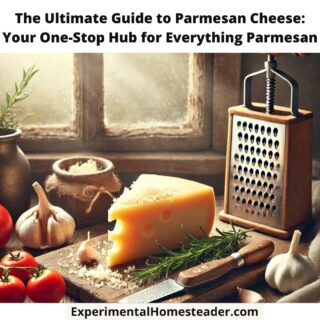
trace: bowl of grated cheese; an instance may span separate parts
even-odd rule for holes
[[[106,213],[120,190],[121,184],[114,172],[114,164],[109,160],[104,158],[92,156],[75,156],[61,159],[55,162],[52,167],[54,173],[48,177],[45,184],[46,191],[51,201],[56,205],[61,207],[72,215],[76,222],[77,228],[81,228],[107,221]]]
[[[103,176],[106,178],[114,173],[114,167],[113,163],[109,160],[104,158],[92,156],[75,156],[61,159],[53,163],[52,169],[54,173],[61,177],[65,180],[72,181],[87,181],[85,182],[91,181],[95,182],[95,178]]]

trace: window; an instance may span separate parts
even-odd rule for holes
[[[189,54],[104,54],[104,120],[106,128],[125,127],[160,127],[183,126],[188,120],[188,97],[191,90],[189,81],[190,73],[189,67],[191,58]]]
[[[212,81],[211,77],[212,61],[207,55],[179,54],[104,54],[104,138],[96,140],[98,145],[107,145],[110,150],[123,150],[176,151],[206,150],[210,147],[211,119],[210,85]]]
[[[21,76],[22,67],[36,64],[40,71],[32,81],[29,88],[30,97],[19,105],[19,119],[23,121],[23,138],[20,143],[26,152],[135,152],[150,152],[154,151],[167,152],[206,152],[206,160],[208,164],[213,151],[224,151],[227,122],[227,107],[238,103],[240,83],[240,55],[232,54],[168,54],[0,54],[0,98]],[[189,157],[185,153],[181,159]],[[210,168],[214,170],[214,164],[210,164]]]
[[[17,115],[19,120],[27,128],[32,126],[45,127],[70,126],[73,120],[73,54],[0,54],[0,98],[2,102],[5,98],[5,92],[12,92],[14,85],[21,77],[22,69],[36,64],[37,68],[41,70],[32,80],[29,85],[28,90],[29,95],[28,99],[17,105]]]

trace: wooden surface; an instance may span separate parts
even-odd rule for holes
[[[151,173],[184,174],[206,175],[223,174],[225,169],[225,155],[212,152],[194,152],[190,153],[184,152],[179,152],[133,153],[128,153],[124,152],[118,153],[105,153],[96,152],[92,153],[79,153],[78,156],[92,155],[109,159],[114,163],[116,169],[116,173],[137,173],[146,172]],[[31,165],[32,172],[40,174],[46,174],[52,171],[52,165],[54,161],[67,157],[74,156],[74,153],[56,153],[38,154],[26,154],[29,160]]]
[[[49,253],[38,258],[39,262],[47,267],[59,270],[65,278],[67,285],[69,294],[83,301],[90,302],[115,302],[129,294],[126,289],[112,289],[107,285],[97,289],[88,279],[79,278],[78,274],[70,273],[73,268],[73,264],[77,262],[75,258],[79,244],[74,245]],[[196,291],[186,294],[178,294],[175,298],[164,301],[171,302],[194,302],[198,301],[205,302],[218,301],[235,291],[238,286],[242,286],[246,287],[253,284],[263,276],[265,264],[263,266],[259,265],[259,267],[253,266],[243,268],[218,281],[213,288],[206,286]],[[92,239],[92,245],[97,249],[98,244],[106,240],[106,234]],[[131,265],[140,266],[144,264],[143,260],[113,269],[121,272],[127,267]],[[222,229],[230,227],[218,221],[215,225]],[[103,256],[98,261],[106,268],[106,260]],[[283,248],[287,249],[286,244],[284,247],[277,245],[277,252],[282,252]],[[252,239],[249,241],[255,241],[260,236],[252,233]],[[112,244],[108,243],[104,248],[105,250],[110,248]],[[62,268],[59,264],[67,263],[68,267]],[[170,276],[176,279],[176,273]],[[132,293],[140,289],[130,292]]]
[[[220,301],[236,293],[237,286],[244,287],[248,287],[257,283],[259,285],[263,283],[265,264],[261,264],[254,266],[244,268],[240,271],[238,270],[231,273],[222,279],[216,282],[213,287],[205,287],[190,293],[177,295],[166,302],[201,302]],[[127,293],[125,289],[119,290],[112,289],[107,286],[98,289],[89,284],[87,280],[80,279],[76,274],[68,274],[69,270],[62,270],[67,281],[69,293],[74,297],[82,301],[101,301],[115,302],[124,297]],[[57,264],[61,258],[75,253],[78,247],[78,243],[68,248],[64,248],[55,252],[49,253],[43,256],[39,257],[39,261],[49,267],[59,267]],[[289,245],[288,241],[273,239],[275,246],[275,250],[274,254],[278,254],[287,251]],[[270,237],[256,232],[252,232],[249,242],[264,239],[270,239]],[[228,225],[216,219],[215,226],[222,229],[229,228]],[[93,240],[96,243],[106,240],[106,235],[105,234]],[[307,250],[307,243],[302,243],[301,249],[304,254]],[[221,208],[221,201],[219,198],[217,210]],[[264,286],[262,291],[271,292]],[[102,259],[102,263],[105,264],[105,259]],[[272,294],[269,296],[276,299]],[[109,247],[109,243],[105,246]]]
[[[281,295],[277,292],[266,285],[263,279],[265,264],[254,268],[248,268],[241,271],[241,275],[237,272],[230,274],[222,280],[217,281],[214,288],[207,288],[201,289],[194,293],[189,293],[172,298],[167,302],[191,302],[216,301],[237,302],[237,295],[235,295],[235,286],[245,287],[250,286],[255,290],[262,294],[267,302],[275,302]],[[87,282],[78,282],[74,285],[70,275],[66,275],[67,281],[69,285],[69,290],[72,290],[73,296],[66,296],[64,302],[81,301],[90,301],[95,300],[106,301],[106,297],[101,292],[106,289],[88,288]],[[58,251],[47,252],[46,255],[39,256],[42,252],[33,250],[32,253],[38,256],[38,260],[48,266],[56,266],[61,258],[60,254],[67,250],[70,254],[70,249],[75,250],[79,245],[78,241],[85,240],[88,229],[83,229],[78,231],[73,241],[75,243],[72,248],[63,248]],[[111,227],[105,224],[89,228],[93,237],[101,234],[101,239],[106,240],[106,230]],[[275,254],[286,251],[290,242],[275,239],[276,249]],[[312,231],[311,229],[301,243],[301,252],[307,253],[309,242],[312,237]],[[117,301],[123,294],[123,292],[108,289],[108,296],[109,301]],[[7,250],[11,250],[15,248],[21,248],[21,245],[14,236],[9,243]],[[255,239],[270,239],[265,235],[252,232],[251,241]],[[217,198],[217,212],[222,209],[223,198]],[[221,222],[216,217],[215,225],[224,228],[229,226]],[[256,281],[257,277],[261,279],[257,283],[253,285]]]

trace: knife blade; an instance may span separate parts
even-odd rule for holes
[[[134,293],[118,301],[121,303],[146,303],[155,302],[172,295],[186,290],[188,291],[202,286],[208,284],[221,277],[232,270],[239,268],[245,265],[251,265],[262,261],[268,258],[274,251],[274,243],[270,240],[263,240],[250,243],[228,257],[217,260],[210,261],[180,272],[176,280],[170,278]]]
[[[157,301],[165,297],[167,297],[184,290],[184,287],[176,282],[176,281],[170,278],[159,283],[151,286],[147,288],[141,290],[128,296],[123,299],[119,300],[120,303],[148,303]]]

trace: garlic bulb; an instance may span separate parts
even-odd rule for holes
[[[61,245],[71,239],[75,231],[75,220],[66,212],[62,208],[52,205],[48,200],[45,193],[39,183],[35,181],[33,187],[37,194],[39,200],[39,204],[23,213],[19,218],[16,224],[16,233],[21,242],[26,246],[32,248],[37,248],[56,247]]]
[[[96,251],[90,243],[90,232],[88,232],[88,236],[87,240],[83,241],[79,247],[78,251],[77,252],[77,256],[81,263],[86,264],[88,264],[96,260],[98,255]]]
[[[299,230],[295,230],[288,253],[280,254],[272,258],[267,267],[265,275],[265,278],[268,285],[279,290],[280,292],[285,293],[292,292],[300,288],[313,281],[317,278],[317,272],[315,266],[307,256],[299,254],[298,250],[301,233]]]

